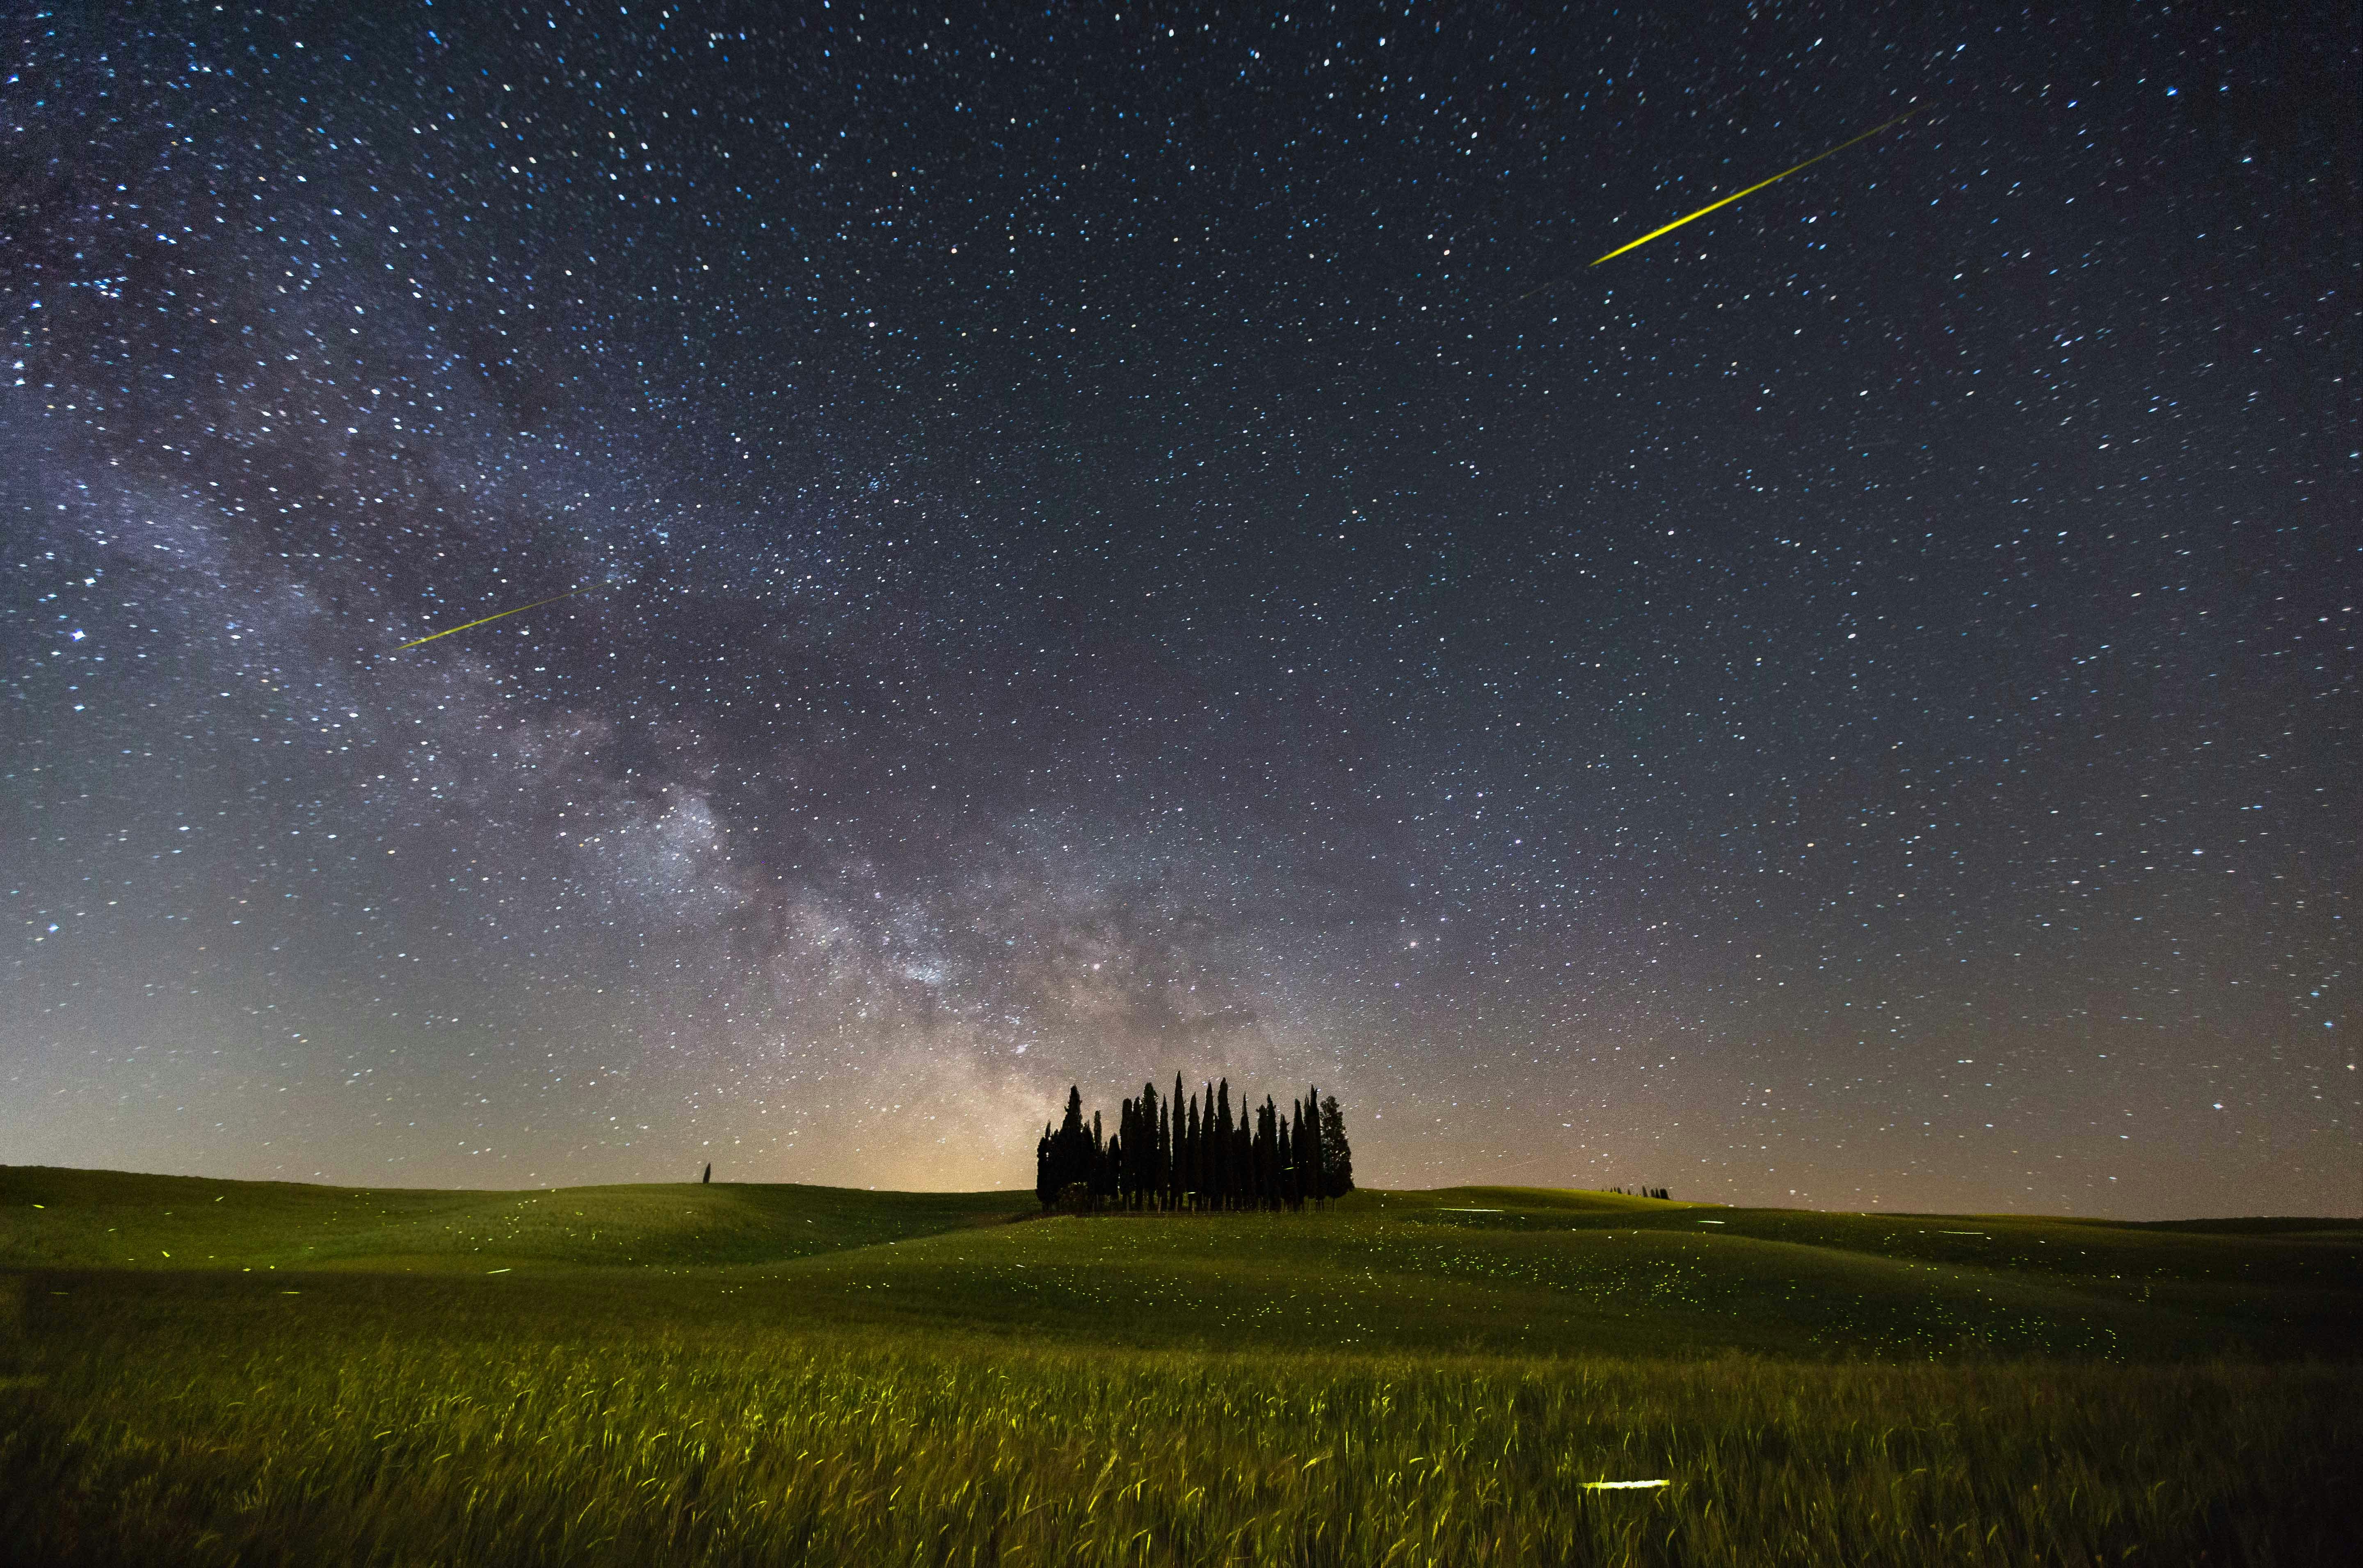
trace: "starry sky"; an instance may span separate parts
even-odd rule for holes
[[[901,1187],[1025,1187],[1035,1135],[1071,1081],[1104,1106],[1148,1078],[1337,1094],[1364,1185],[1662,1184],[1678,1197],[1830,1207],[2165,1216],[2363,1210],[2353,1026],[2357,529],[2357,31],[2347,6],[1701,5],[1695,7],[468,5],[19,10],[0,79],[0,1159],[237,1176],[490,1187],[716,1176]],[[1910,110],[1904,123],[1608,263],[1592,257]],[[579,588],[571,598],[407,649],[428,633]]]

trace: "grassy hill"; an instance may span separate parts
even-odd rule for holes
[[[1011,1195],[904,1194],[792,1185],[683,1184],[607,1186],[513,1192],[361,1189],[28,1167],[0,1167],[0,1267],[276,1270],[337,1268],[395,1272],[483,1272],[492,1268],[725,1267],[773,1263],[823,1252],[873,1246],[1005,1218],[1020,1210]]]
[[[1029,1194],[904,1194],[778,1184],[604,1186],[512,1193],[361,1189],[0,1167],[0,1268],[83,1272],[97,1294],[146,1295],[125,1273],[363,1273],[380,1296],[398,1274],[494,1278],[524,1312],[550,1286],[571,1316],[608,1299],[629,1317],[649,1288],[701,1301],[727,1290],[734,1313],[775,1321],[1029,1335],[1135,1347],[1304,1346],[1569,1353],[1944,1354],[1964,1351],[2150,1359],[2226,1353],[2280,1358],[2345,1353],[2363,1294],[2363,1225],[2318,1221],[2154,1226],[2015,1217],[1852,1215],[1725,1208],[1593,1193],[1484,1187],[1353,1195],[1326,1214],[1038,1218]]]
[[[1038,1218],[1029,1194],[917,1195],[782,1185],[616,1186],[514,1193],[377,1190],[0,1167],[0,1533],[43,1561],[1255,1562],[2055,1562],[2138,1553],[2172,1561],[2293,1561],[2338,1534],[2330,1478],[2357,1462],[2363,1222],[2268,1219],[2141,1225],[2036,1218],[1815,1214],[1510,1187],[1355,1195],[1324,1214]],[[1666,1478],[1651,1492],[1588,1491],[1586,1480]]]

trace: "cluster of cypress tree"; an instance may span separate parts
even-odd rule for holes
[[[1644,1186],[1636,1189],[1630,1189],[1619,1184],[1607,1190],[1624,1195],[1638,1195],[1653,1199],[1670,1200],[1670,1191],[1661,1185],[1657,1187]]]
[[[1086,1124],[1079,1088],[1071,1086],[1063,1118],[1055,1129],[1046,1124],[1037,1149],[1037,1193],[1042,1206],[1166,1212],[1297,1208],[1343,1195],[1353,1189],[1351,1156],[1337,1100],[1312,1089],[1284,1111],[1270,1097],[1252,1108],[1242,1098],[1236,1119],[1227,1079],[1186,1097],[1178,1073],[1170,1096],[1145,1084],[1139,1096],[1124,1100],[1112,1133],[1095,1110]]]

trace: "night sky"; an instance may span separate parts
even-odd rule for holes
[[[2155,1215],[2363,1210],[2351,981],[2357,840],[2358,46],[2352,7],[1849,6],[886,8],[835,6],[63,6],[9,23],[0,76],[0,1160],[255,1177],[490,1187],[694,1177],[907,1187],[1026,1186],[1035,1136],[1071,1080],[1104,1107],[1148,1078],[1339,1095],[1364,1185],[1637,1184],[1736,1203]],[[1592,258],[1911,109],[1904,123],[1612,261]],[[585,586],[566,600],[399,651],[427,633]]]

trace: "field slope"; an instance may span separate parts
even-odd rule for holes
[[[1010,1195],[904,1194],[782,1184],[682,1184],[605,1186],[516,1192],[369,1189],[0,1166],[0,1267],[276,1270],[333,1268],[481,1273],[496,1267],[619,1268],[760,1265],[844,1249],[872,1246],[1002,1218],[1020,1210]]]
[[[1038,1218],[1028,1194],[916,1195],[786,1185],[655,1185],[510,1193],[377,1190],[0,1167],[0,1538],[28,1561],[1441,1562],[2303,1561],[2341,1536],[2331,1482],[2357,1466],[2363,1223],[2312,1219],[2120,1224],[2040,1218],[1819,1214],[1515,1187],[1359,1193],[1320,1214]],[[1664,1488],[1587,1489],[1617,1479],[1666,1480]]]

